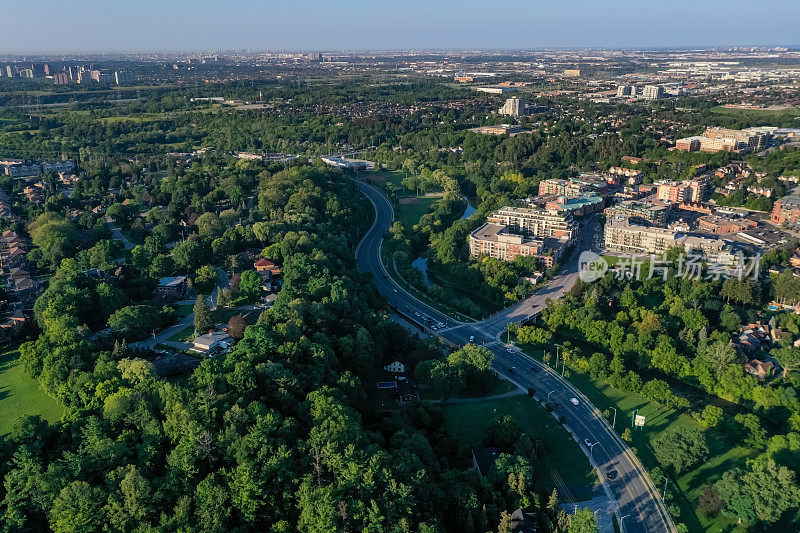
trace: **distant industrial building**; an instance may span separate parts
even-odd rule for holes
[[[374,163],[369,161],[350,159],[338,157],[322,157],[322,161],[331,166],[351,170],[366,170],[374,168]]]
[[[509,124],[496,124],[498,125],[483,126],[471,129],[471,131],[478,133],[496,135],[505,135],[503,134],[513,135],[524,131],[521,126]]]
[[[498,94],[511,93],[516,91],[516,88],[511,86],[480,86],[475,88],[477,91],[482,92],[493,94]]]

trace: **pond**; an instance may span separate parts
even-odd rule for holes
[[[476,210],[467,200],[467,205],[464,213],[461,218],[464,219],[468,219]]]
[[[426,286],[432,285],[428,277],[427,272],[427,257],[419,257],[410,264],[414,267],[420,271],[422,279]]]

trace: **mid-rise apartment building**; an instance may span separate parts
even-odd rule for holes
[[[695,202],[700,202],[704,199],[706,187],[706,180],[686,180],[682,182],[665,181],[657,183],[657,197],[659,201],[672,203]]]
[[[617,97],[621,98],[628,96],[635,96],[636,92],[635,86],[629,85],[622,85],[617,87]]]
[[[499,110],[498,114],[516,117],[524,116],[526,113],[526,106],[525,101],[517,97],[509,98]]]
[[[775,201],[771,215],[771,221],[777,224],[789,223],[796,224],[800,219],[800,197],[793,195],[789,195],[781,198]]]
[[[562,240],[533,238],[529,236],[510,232],[508,226],[487,222],[469,235],[470,256],[474,258],[486,256],[505,261],[513,261],[517,256],[528,257],[535,257],[538,263],[545,268],[553,266],[563,253],[566,248],[566,243]]]
[[[571,242],[575,237],[577,232],[576,225],[571,215],[540,209],[509,207],[504,207],[487,217],[488,222],[505,226],[516,232],[523,233],[539,238],[547,238],[564,239]]]
[[[616,218],[607,220],[604,230],[604,242],[607,250],[635,255],[652,254],[662,254],[673,248],[683,248],[686,252],[693,251],[700,251],[707,254],[721,254],[727,250],[727,244],[722,239],[693,236],[671,229],[644,226],[630,223],[627,219]]]
[[[654,85],[648,85],[644,87],[642,94],[642,98],[650,100],[656,100],[664,98],[664,89],[662,86]]]
[[[626,200],[604,210],[607,219],[618,218],[630,219],[634,221],[639,221],[647,225],[657,227],[666,227],[668,218],[671,208],[671,204],[654,203],[632,200]]]
[[[768,142],[769,136],[761,131],[752,129],[744,130],[738,130],[716,127],[708,127],[702,135],[683,138],[676,141],[676,149],[690,152],[697,151],[714,152],[718,151],[745,152],[762,149]]]
[[[5,174],[14,177],[25,177],[36,176],[48,172],[72,172],[75,168],[75,163],[71,161],[45,162],[39,161],[27,162],[29,161],[10,160],[8,161],[0,161],[0,174]]]
[[[564,195],[568,196],[593,192],[598,188],[594,185],[581,180],[547,179],[539,182],[539,195]]]

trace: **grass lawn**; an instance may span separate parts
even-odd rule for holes
[[[176,314],[180,317],[186,317],[193,313],[193,305],[189,304],[180,305],[176,306]]]
[[[792,107],[784,109],[748,109],[726,108],[722,106],[718,106],[711,109],[713,113],[724,115],[734,116],[741,119],[760,120],[766,118],[791,118],[800,116],[800,107]]]
[[[411,228],[418,223],[422,216],[432,210],[433,206],[441,199],[437,197],[419,197],[417,203],[411,204],[401,204],[395,207],[396,215],[396,219],[403,223],[405,228]]]
[[[173,342],[189,342],[193,340],[194,336],[194,325],[189,325],[177,333],[166,339]]]
[[[556,486],[552,479],[551,470],[556,471],[566,486],[581,486],[597,483],[597,476],[577,444],[547,410],[532,398],[523,395],[491,400],[452,404],[443,407],[443,414],[453,437],[470,447],[480,447],[486,429],[494,418],[509,414],[521,425],[522,429],[539,439],[544,444],[544,455],[539,465],[546,465],[547,471],[539,472],[535,485],[536,489],[548,493]]]
[[[10,431],[18,418],[27,415],[40,415],[43,419],[54,422],[59,420],[64,410],[60,403],[46,394],[41,388],[36,380],[30,378],[18,360],[19,352],[16,348],[0,355],[0,435],[4,435]]]
[[[212,311],[212,320],[216,323],[226,323],[234,316],[240,314],[240,311],[234,309],[228,308],[220,308]]]
[[[496,378],[490,391],[483,393],[470,393],[470,391],[463,391],[463,393],[454,397],[457,398],[463,398],[467,399],[471,398],[475,398],[483,396],[491,396],[510,392],[518,388],[512,383],[504,379]],[[420,390],[420,395],[422,399],[429,400],[438,400],[441,398],[433,393],[431,389],[426,388]]]
[[[396,188],[402,188],[401,181],[406,176],[404,172],[396,170],[377,170],[361,174],[365,178],[372,181],[378,185],[382,182],[390,183],[392,185]]]
[[[634,412],[646,417],[646,425],[642,430],[632,431],[633,442],[629,444],[633,449],[646,469],[651,470],[658,465],[649,442],[664,430],[681,427],[701,427],[687,414],[659,406],[635,393],[625,392],[614,388],[602,381],[594,379],[569,368],[570,373],[568,380],[587,396],[601,412],[608,410],[612,421],[614,412],[613,408],[617,409],[615,428],[620,435],[625,428],[630,428]],[[739,447],[731,448],[724,437],[712,429],[706,432],[710,452],[708,461],[688,472],[668,482],[666,504],[679,507],[680,516],[673,516],[674,521],[686,523],[690,531],[737,533],[747,531],[744,527],[738,526],[735,521],[725,518],[707,518],[696,511],[697,502],[703,486],[715,483],[726,471],[744,465],[745,460],[756,455],[753,451]],[[542,351],[526,346],[521,346],[527,354],[541,361]],[[663,491],[663,480],[651,479],[659,489]]]

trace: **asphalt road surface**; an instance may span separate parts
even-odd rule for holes
[[[493,368],[520,387],[536,389],[536,397],[556,404],[555,413],[565,418],[566,424],[597,471],[609,496],[617,502],[619,519],[625,532],[672,532],[674,527],[660,498],[642,467],[593,405],[585,397],[550,368],[500,343],[500,336],[510,322],[521,323],[538,314],[546,305],[547,299],[557,299],[572,287],[578,276],[579,253],[593,247],[598,224],[594,218],[584,222],[576,251],[560,273],[532,296],[480,322],[470,323],[459,322],[419,300],[394,281],[388,274],[380,259],[380,250],[384,235],[394,219],[392,205],[378,190],[362,182],[357,182],[357,187],[372,201],[376,214],[373,225],[356,248],[355,254],[359,269],[373,273],[376,287],[392,307],[420,326],[429,328],[434,325],[440,325],[435,333],[451,343],[461,345],[471,342],[483,345],[495,354]],[[622,425],[629,421],[620,419],[615,422]],[[578,400],[577,406],[571,402],[572,397]]]

